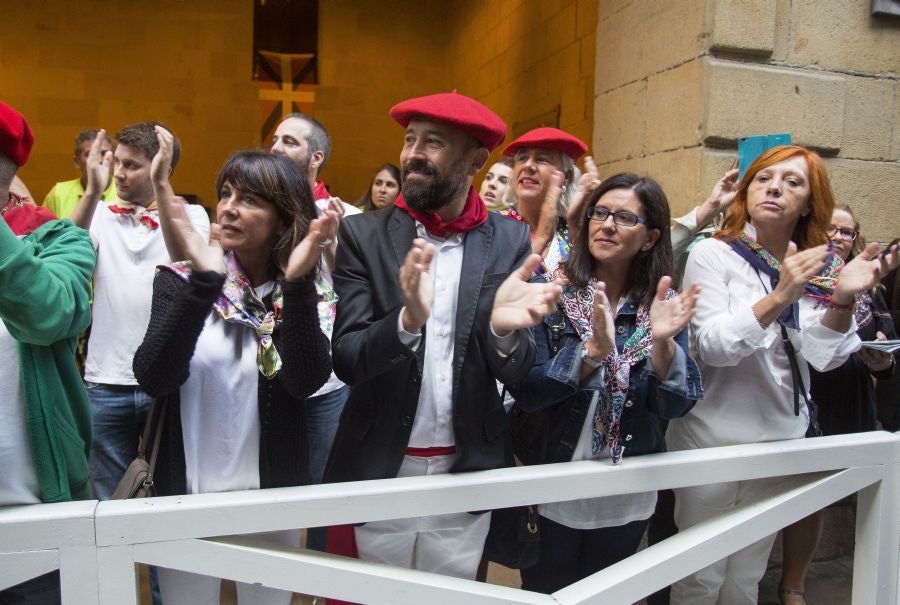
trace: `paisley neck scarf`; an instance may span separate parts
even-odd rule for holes
[[[635,330],[625,342],[621,352],[614,350],[603,360],[604,374],[604,388],[600,392],[592,424],[592,454],[597,454],[607,448],[614,465],[620,463],[624,452],[620,431],[620,419],[629,388],[631,368],[652,354],[652,336],[648,305],[642,304],[638,306]],[[592,317],[594,305],[594,296],[597,280],[593,277],[586,287],[579,288],[569,284],[564,286],[561,304],[564,312],[581,339],[585,341],[592,337]],[[666,298],[672,298],[677,294],[670,289]]]
[[[283,305],[283,293],[281,281],[277,279],[272,294],[272,309],[268,310],[253,288],[233,252],[229,252],[225,257],[225,266],[226,278],[221,292],[213,303],[213,308],[224,321],[241,324],[254,330],[258,341],[257,356],[257,365],[260,372],[268,379],[273,379],[282,367],[282,361],[273,341],[272,336],[275,326],[280,322]],[[173,272],[187,282],[191,272],[191,261],[182,261],[159,267]]]
[[[752,237],[746,231],[742,231],[737,238],[729,243],[733,250],[753,267],[769,277],[772,290],[776,287],[780,278],[781,263]],[[832,253],[827,260],[825,268],[808,282],[805,288],[806,294],[818,300],[819,304],[826,303],[834,289],[838,273],[844,264],[836,254]],[[799,304],[795,302],[783,310],[777,319],[778,323],[788,328],[799,329]]]

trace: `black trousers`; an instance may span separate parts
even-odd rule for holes
[[[55,570],[4,590],[0,592],[0,605],[57,605],[61,603],[59,570]]]
[[[521,570],[522,588],[530,591],[548,594],[552,593],[628,557],[636,552],[648,524],[648,520],[640,520],[619,526],[588,530],[572,529],[540,516],[541,538],[539,560],[534,566]]]

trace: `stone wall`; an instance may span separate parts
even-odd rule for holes
[[[702,200],[736,155],[738,136],[790,131],[795,142],[818,150],[827,160],[837,201],[852,205],[869,239],[888,239],[900,235],[897,228],[900,211],[900,83],[900,20],[871,16],[869,0],[754,0],[728,1],[681,0],[671,3],[636,0],[629,2],[601,2],[598,20],[594,147],[605,175],[625,169],[649,173],[663,183],[676,213],[683,212]]]

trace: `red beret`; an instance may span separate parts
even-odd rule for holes
[[[20,167],[26,163],[30,153],[34,139],[32,131],[25,119],[19,112],[0,101],[0,152]]]
[[[588,148],[586,144],[576,137],[559,129],[550,127],[540,127],[527,132],[509,144],[501,153],[506,156],[514,156],[517,150],[521,148],[538,148],[559,150],[575,160],[587,152]]]
[[[507,129],[502,119],[484,105],[465,95],[454,93],[442,93],[410,99],[397,104],[390,109],[390,116],[402,126],[407,127],[412,118],[418,117],[446,124],[474,138],[489,150],[493,150],[502,143],[505,138]]]

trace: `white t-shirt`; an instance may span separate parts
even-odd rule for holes
[[[258,410],[258,387],[260,374],[257,365],[258,341],[254,330],[248,326],[223,320],[213,308],[207,317],[189,366],[190,376],[180,389],[181,415],[185,457],[187,490],[188,494],[260,489],[259,454],[261,428]],[[263,298],[273,291],[274,282],[267,282],[254,289],[258,297]]]
[[[143,340],[149,322],[152,299],[152,288],[156,266],[171,262],[163,240],[161,229],[152,229],[140,221],[140,215],[145,213],[158,222],[158,212],[138,208],[138,214],[117,214],[108,209],[110,204],[100,202],[96,208],[89,231],[97,245],[98,259],[94,276],[93,317],[85,370],[85,380],[102,384],[137,385],[132,369],[134,353]],[[187,214],[195,229],[205,237],[209,237],[210,226],[206,211],[199,205],[186,205]],[[119,201],[119,205],[129,207],[133,206]]]
[[[18,505],[40,503],[39,487],[33,464],[32,454],[28,439],[26,425],[26,404],[21,383],[18,349],[17,343],[0,319],[0,459],[2,463],[0,474],[0,506]]]

